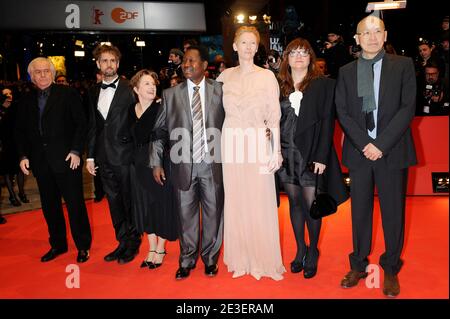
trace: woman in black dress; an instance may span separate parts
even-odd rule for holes
[[[19,193],[19,197],[23,203],[30,203],[24,191],[24,175],[19,167],[19,159],[13,134],[15,125],[17,108],[13,96],[13,89],[8,87],[0,88],[0,167],[0,176],[3,176],[9,193],[9,201],[14,206],[21,206],[21,204],[15,193],[13,182],[15,177],[18,187]]]
[[[284,53],[284,58],[280,68],[279,76],[281,88],[281,108],[282,114],[280,125],[283,162],[278,174],[280,180],[288,196],[290,209],[290,216],[297,245],[297,252],[294,260],[291,264],[291,272],[296,273],[304,271],[304,278],[313,278],[316,274],[319,254],[318,243],[321,226],[321,220],[315,220],[310,217],[309,211],[314,198],[315,172],[319,173],[319,191],[327,191],[339,204],[345,201],[348,197],[333,143],[333,136],[335,119],[334,94],[334,80],[321,76],[315,65],[316,56],[309,42],[305,39],[297,38],[288,44]],[[309,241],[309,248],[305,242],[305,221],[308,229]]]
[[[157,74],[151,71],[143,69],[134,75],[130,83],[138,99],[138,103],[130,109],[132,122],[130,124],[134,142],[134,154],[130,172],[131,181],[132,203],[133,216],[137,230],[141,233],[147,233],[150,247],[147,257],[140,266],[152,269],[160,267],[166,254],[165,245],[166,240],[172,241],[177,239],[177,222],[172,187],[170,181],[169,154],[166,153],[164,169],[166,173],[166,182],[163,187],[156,183],[153,177],[152,170],[149,166],[149,155],[151,151],[152,141],[161,137],[160,132],[153,130],[157,114],[161,105],[156,96],[157,86],[159,84]]]

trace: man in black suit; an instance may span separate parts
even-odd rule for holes
[[[416,164],[416,155],[410,128],[410,124],[414,116],[416,97],[416,85],[413,61],[409,58],[385,53],[383,47],[387,34],[382,20],[374,16],[368,16],[358,24],[355,40],[362,48],[362,54],[359,59],[344,66],[340,70],[336,90],[336,103],[338,118],[345,134],[342,161],[348,167],[351,180],[353,251],[350,255],[351,271],[342,279],[341,286],[345,288],[355,286],[359,280],[367,276],[368,257],[371,247],[374,186],[377,187],[380,204],[386,251],[380,258],[380,264],[385,273],[383,291],[386,296],[393,297],[399,295],[400,289],[397,275],[402,265],[401,255],[404,239],[405,201],[408,167]]]
[[[103,73],[103,81],[92,88],[89,93],[89,108],[88,153],[86,163],[86,169],[95,177],[98,168],[102,181],[105,194],[106,193],[116,237],[119,244],[116,249],[104,257],[105,261],[117,261],[122,264],[132,261],[138,252],[141,240],[132,220],[131,209],[129,170],[133,146],[129,129],[129,110],[135,103],[133,92],[125,80],[119,78],[117,72],[119,65],[121,54],[116,46],[101,45],[93,51],[97,66]]]
[[[67,207],[72,235],[78,250],[77,262],[84,262],[88,260],[91,243],[91,231],[83,194],[81,155],[86,134],[86,122],[80,97],[77,92],[70,88],[65,86],[53,84],[55,69],[51,61],[47,58],[39,57],[29,63],[28,72],[36,88],[22,97],[19,103],[15,133],[20,162],[20,167],[24,174],[29,175],[30,168],[36,178],[39,190],[43,213],[48,226],[51,249],[41,258],[41,262],[47,262],[67,251],[66,227],[61,200],[61,195],[64,199]]]
[[[182,279],[188,277],[191,269],[195,268],[199,252],[205,267],[205,274],[209,276],[215,276],[218,271],[217,262],[223,237],[223,202],[224,198],[222,172],[220,157],[220,134],[224,119],[224,111],[222,101],[222,86],[218,82],[205,78],[204,74],[208,64],[208,54],[206,48],[199,46],[190,46],[185,52],[182,65],[184,74],[187,80],[177,86],[163,91],[162,106],[156,120],[155,129],[166,132],[170,140],[162,139],[153,142],[153,152],[150,157],[150,165],[153,169],[155,180],[162,185],[166,179],[163,168],[163,154],[165,143],[169,143],[171,151],[171,178],[175,189],[180,221],[179,237],[180,241],[180,249],[179,268],[176,273],[176,279]],[[200,226],[200,202],[202,224]]]

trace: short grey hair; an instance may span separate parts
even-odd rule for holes
[[[37,62],[44,62],[44,61],[49,63],[53,78],[54,79],[56,74],[56,70],[54,65],[52,61],[48,58],[44,57],[37,57],[30,62],[28,66],[27,71],[31,78],[32,74],[32,72],[34,68],[34,64]]]

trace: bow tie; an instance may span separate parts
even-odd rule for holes
[[[114,89],[116,89],[116,83],[117,83],[119,79],[118,77],[115,81],[109,84],[103,83],[101,85],[101,89],[106,89],[110,87]]]

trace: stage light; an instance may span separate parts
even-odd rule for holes
[[[433,192],[436,193],[449,193],[449,173],[447,172],[432,172],[432,182]]]
[[[235,17],[237,23],[241,24],[244,23],[245,19],[245,15],[244,14],[240,14]]]
[[[256,15],[251,15],[253,16],[249,16],[249,20],[251,24],[252,24],[256,23],[257,17]]]
[[[74,51],[74,56],[77,57],[84,57],[85,55],[85,51],[81,51],[78,50]]]
[[[145,47],[146,46],[145,41],[144,41],[138,40],[140,41],[136,41],[136,46],[139,47]]]
[[[111,42],[107,41],[105,42],[100,42],[101,45],[106,45],[111,46],[112,45]]]
[[[75,43],[76,46],[81,46],[79,47],[84,48],[84,44],[82,40],[76,40]]]
[[[392,0],[386,0],[383,2],[370,2],[367,4],[366,11],[367,12],[382,10],[401,9],[407,8],[406,7],[407,1],[405,0],[400,0],[396,1]]]
[[[271,16],[266,15],[265,13],[263,16],[263,19],[264,23],[269,24],[271,24]]]

